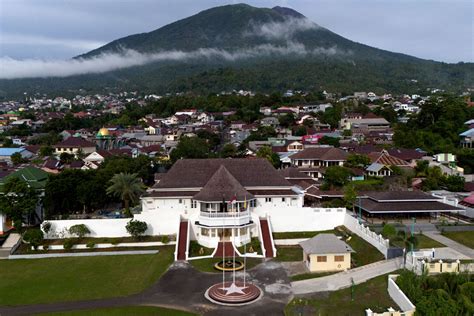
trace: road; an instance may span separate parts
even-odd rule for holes
[[[352,279],[356,285],[378,276],[390,273],[401,268],[404,260],[400,257],[394,259],[381,261],[354,269],[339,273],[324,277],[292,282],[291,284],[294,295],[321,292],[334,291],[351,286]]]
[[[430,231],[424,231],[423,234],[430,238],[435,240],[447,246],[448,247],[453,249],[471,259],[474,259],[474,249],[472,249],[455,241],[444,236],[439,232],[437,230],[436,232]]]

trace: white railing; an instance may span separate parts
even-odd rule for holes
[[[235,212],[205,212],[201,211],[200,214],[201,217],[216,218],[231,218],[246,217],[250,216],[250,212],[249,211]]]
[[[237,226],[248,224],[250,221],[250,211],[245,211],[243,212],[200,212],[199,223],[203,225],[210,226],[218,226],[239,225]]]

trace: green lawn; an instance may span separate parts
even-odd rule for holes
[[[474,231],[461,231],[459,232],[443,232],[442,235],[464,245],[473,249],[474,249]]]
[[[418,243],[417,247],[418,249],[431,248],[435,248],[446,247],[445,245],[422,234],[414,234],[417,239]],[[395,238],[390,241],[393,246],[398,246],[396,247],[404,248],[405,246],[404,242],[402,240],[398,240]]]
[[[328,293],[321,293],[309,298],[295,298],[285,307],[285,315],[289,316],[298,315],[307,315],[330,316],[334,315],[343,316],[365,315],[365,310],[369,308],[376,312],[383,312],[389,307],[398,308],[389,296],[387,290],[387,275],[383,275],[370,280],[364,283],[355,286],[353,301],[351,298],[351,288],[344,289]]]
[[[99,316],[103,315],[108,316],[120,316],[131,315],[150,316],[154,315],[167,316],[190,316],[197,315],[192,313],[181,311],[158,307],[148,306],[131,306],[129,307],[124,307],[108,308],[85,310],[80,310],[67,312],[47,313],[38,315],[47,316],[45,315],[56,316]]]
[[[351,254],[351,259],[353,264],[352,268],[361,266],[365,265],[385,259],[384,255],[380,252],[373,246],[367,242],[357,235],[353,234],[350,240],[345,240],[347,244],[349,244],[355,252]]]
[[[281,232],[273,233],[273,239],[288,239],[307,238],[311,238],[321,233],[335,233],[335,231],[333,230],[328,230],[326,231],[313,231],[293,232]]]
[[[277,255],[275,259],[277,261],[289,262],[294,261],[302,261],[303,259],[303,252],[301,247],[299,246],[278,246],[276,247],[277,251]]]
[[[190,260],[189,259],[189,263],[195,268],[200,271],[205,272],[218,273],[222,273],[222,271],[215,269],[214,266],[216,263],[222,260],[222,258],[204,258],[206,259]],[[257,258],[247,258],[246,261],[246,269],[250,269],[263,262],[263,259]],[[243,262],[245,258],[237,258],[235,259]]]
[[[160,253],[153,255],[129,255],[36,259],[0,260],[0,305],[14,305],[33,304],[106,298],[129,295],[140,292],[148,287],[162,275],[173,261],[174,246],[161,247]]]

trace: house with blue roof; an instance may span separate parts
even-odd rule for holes
[[[466,148],[474,148],[474,128],[472,128],[460,134],[459,135],[461,139],[460,141],[461,147]]]
[[[11,156],[16,153],[20,153],[22,157],[23,158],[27,159],[31,158],[34,154],[23,147],[13,148],[8,148],[0,147],[0,161],[4,161],[11,164]]]

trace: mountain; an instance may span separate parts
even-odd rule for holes
[[[57,93],[64,91],[75,93],[80,89],[91,91],[110,90],[135,90],[161,92],[195,91],[200,93],[219,92],[224,90],[243,89],[266,92],[290,89],[308,89],[347,92],[358,90],[372,90],[376,92],[422,92],[429,87],[458,91],[474,85],[474,63],[449,64],[421,59],[403,54],[386,51],[351,41],[311,21],[297,11],[285,7],[258,8],[243,4],[212,8],[147,33],[132,35],[115,40],[103,46],[74,58],[75,62],[88,67],[104,69],[101,73],[93,73],[56,78],[0,80],[0,93],[30,91]]]

